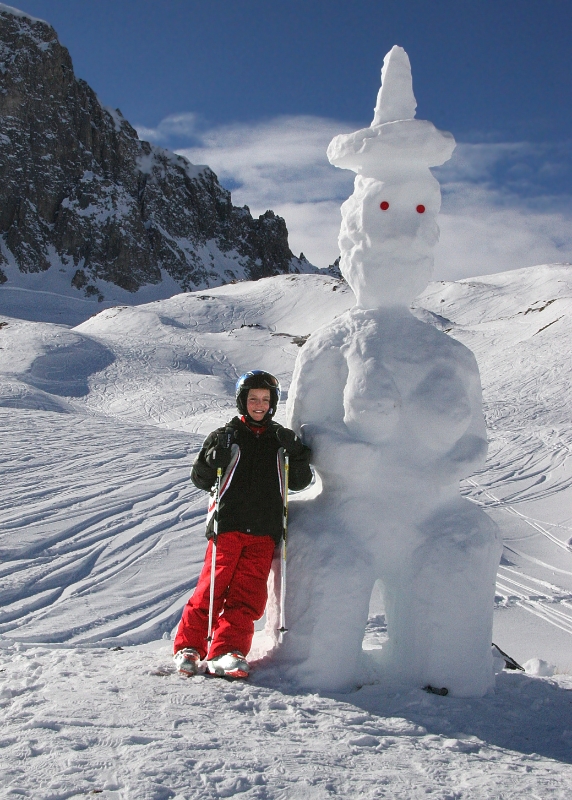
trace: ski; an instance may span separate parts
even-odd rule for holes
[[[209,678],[217,678],[225,680],[229,682],[243,681],[248,680],[249,675],[238,675],[236,676],[224,674],[219,674],[206,671],[207,672],[202,673],[198,673],[198,675],[202,675]]]
[[[505,668],[511,670],[516,670],[525,671],[524,667],[520,665],[510,656],[503,651],[494,643],[492,643],[493,653],[496,651],[505,661]]]
[[[218,674],[206,671],[200,671],[193,675],[191,674],[185,674],[169,666],[160,666],[155,669],[150,671],[150,674],[159,677],[168,677],[174,675],[179,675],[182,677],[190,679],[196,677],[219,678],[230,682],[247,680],[249,676],[235,676],[222,674]]]

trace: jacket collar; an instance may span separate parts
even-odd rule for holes
[[[261,425],[257,425],[246,418],[243,414],[240,418],[241,422],[253,433],[258,436],[264,433],[268,430],[268,424]]]

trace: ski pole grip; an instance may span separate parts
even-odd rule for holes
[[[218,466],[217,470],[216,493],[215,508],[213,518],[213,538],[215,545],[218,537],[219,506],[220,500],[220,493],[222,472],[222,468]]]

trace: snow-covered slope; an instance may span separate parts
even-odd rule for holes
[[[98,790],[105,797],[329,797],[471,797],[566,798],[572,777],[570,674],[572,663],[572,494],[569,342],[572,296],[572,266],[551,265],[429,287],[415,313],[460,339],[476,353],[482,376],[490,442],[488,466],[462,488],[476,502],[484,504],[502,528],[506,554],[498,574],[495,641],[535,673],[562,673],[549,679],[502,673],[495,696],[469,702],[429,696],[421,692],[387,693],[375,683],[342,698],[297,695],[273,682],[271,667],[255,669],[251,687],[197,678],[185,682],[170,671],[168,638],[197,576],[204,551],[204,495],[191,487],[187,473],[205,432],[233,413],[233,382],[245,368],[262,367],[277,373],[286,389],[303,337],[354,303],[348,287],[334,279],[315,275],[283,276],[182,295],[143,306],[109,308],[75,328],[0,316],[0,597],[0,703],[4,716],[2,785],[22,796],[68,797]],[[364,647],[377,647],[384,637],[383,607],[375,596]]]
[[[94,522],[91,493],[83,500],[83,481],[96,487],[109,484],[105,496],[135,490],[123,467],[113,467],[139,442],[142,454],[138,480],[150,480],[155,494],[171,490],[174,469],[186,502],[195,496],[185,474],[202,436],[233,413],[234,382],[243,371],[254,366],[273,371],[284,385],[284,402],[295,358],[307,334],[354,303],[346,284],[320,275],[283,276],[182,295],[137,307],[121,306],[105,310],[75,328],[3,318],[1,337],[0,407],[5,407],[2,449],[11,448],[5,467],[17,456],[14,477],[19,488],[39,480],[30,468],[42,451],[43,493],[34,505],[32,526],[28,519],[31,499],[26,488],[18,490],[26,516],[5,483],[8,532],[1,544],[6,561],[25,553],[29,537],[34,543],[30,569],[37,570],[36,555],[45,554],[44,567],[60,574],[62,552],[69,561],[68,522],[78,549],[91,565],[80,577],[90,585],[90,593],[113,598],[114,580],[110,575],[102,584],[91,573],[105,562],[104,540],[114,554],[114,525],[121,527],[124,551],[127,526],[137,541],[146,537],[130,510],[128,523],[112,503],[97,510]],[[491,450],[486,468],[462,487],[474,501],[486,505],[501,526],[507,547],[499,581],[497,624],[504,640],[522,660],[541,653],[514,628],[514,619],[537,614],[543,656],[567,667],[572,630],[572,554],[570,550],[572,490],[568,347],[572,299],[572,267],[551,265],[447,284],[431,284],[415,314],[446,330],[473,349],[480,363]],[[70,600],[40,603],[42,624],[28,608],[36,599],[22,603],[22,592],[32,598],[44,591],[45,577],[30,582],[21,562],[10,598],[20,610],[4,608],[3,631],[18,630],[18,638],[97,640],[110,633],[90,609]],[[174,567],[168,569],[162,611],[185,590],[179,571],[187,546],[184,537],[179,551],[170,544]],[[70,598],[79,587],[75,569],[50,582]],[[138,602],[148,608],[146,569],[142,570]],[[54,506],[62,507],[60,524],[53,525]],[[152,455],[168,441],[167,456]],[[60,620],[46,632],[46,617]],[[44,539],[54,527],[55,531],[47,549]],[[75,523],[74,514],[87,517],[87,522]],[[85,553],[79,543],[86,540],[92,543]],[[132,641],[141,640],[126,623]],[[22,460],[22,449],[29,450],[30,461]],[[84,464],[80,471],[73,466],[76,457]],[[64,623],[63,603],[71,616]],[[173,519],[164,526],[173,534]],[[155,459],[165,467],[158,474]],[[198,495],[198,517],[203,499]],[[76,474],[77,488],[69,480]],[[28,431],[25,447],[21,436]]]
[[[196,580],[203,553],[205,495],[194,488],[188,479],[190,464],[205,434],[233,413],[235,378],[254,364],[278,374],[286,390],[299,346],[327,315],[337,313],[352,302],[349,290],[336,279],[313,276],[285,276],[219,288],[207,294],[185,294],[144,306],[110,308],[76,328],[1,318],[0,420],[4,479],[0,492],[3,511],[0,545],[3,585],[0,633],[23,641],[147,641],[173,630],[185,597]]]
[[[234,406],[234,389],[237,377],[254,366],[271,371],[287,388],[298,351],[307,336],[327,318],[343,311],[354,299],[346,285],[332,278],[303,275],[287,276],[217,288],[208,292],[176,296],[168,300],[136,307],[120,307],[107,310],[77,327],[75,331],[109,348],[116,358],[113,366],[95,376],[85,401],[88,409],[140,422],[205,433],[225,420]],[[288,394],[285,390],[282,397],[284,403]],[[142,386],[141,374],[147,375]]]
[[[197,676],[187,680],[173,673],[166,644],[157,643],[123,650],[12,646],[0,651],[3,725],[0,776],[2,797],[59,800],[97,796],[109,800],[211,800],[234,797],[244,800],[325,800],[331,798],[378,800],[453,800],[568,800],[572,778],[570,724],[570,678],[542,679],[504,673],[498,675],[496,695],[470,701],[429,695],[420,690],[403,694],[384,694],[377,685],[343,696],[298,695],[280,687],[263,685],[256,678],[247,685]]]

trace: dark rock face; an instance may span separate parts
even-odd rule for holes
[[[315,271],[303,257],[297,260],[289,249],[285,221],[270,211],[253,220],[248,208],[233,207],[230,193],[219,185],[216,175],[207,167],[195,167],[182,157],[139,140],[136,132],[118,111],[106,110],[86,82],[75,78],[70,56],[50,26],[18,12],[0,11],[0,285],[7,279],[2,267],[14,263],[21,272],[38,272],[59,266],[76,267],[71,284],[88,295],[102,295],[96,279],[106,280],[130,291],[161,281],[161,268],[170,274],[184,290],[209,287],[234,280],[252,279],[285,273]]]

